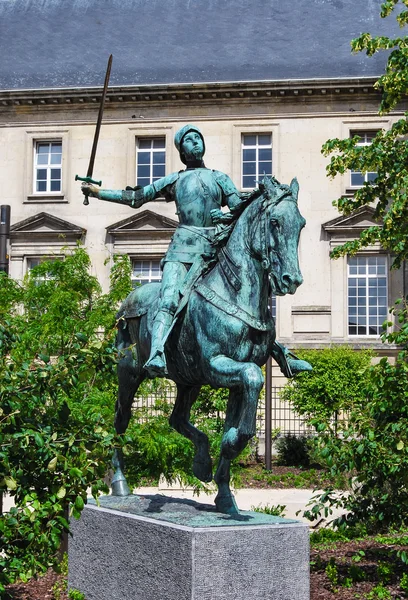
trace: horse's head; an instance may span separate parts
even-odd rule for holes
[[[293,179],[290,186],[281,184],[274,178],[265,177],[259,187],[261,193],[255,202],[257,216],[256,220],[257,224],[252,237],[252,251],[261,260],[263,267],[269,272],[273,293],[277,295],[294,294],[298,286],[303,282],[298,259],[298,246],[300,233],[306,222],[298,208],[298,196],[299,186],[297,180]]]

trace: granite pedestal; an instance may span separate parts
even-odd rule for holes
[[[99,507],[91,500],[85,508],[80,520],[71,522],[73,536],[69,542],[69,586],[80,590],[90,600],[309,600],[309,534],[307,524],[258,513],[242,511],[238,516],[224,515],[216,512],[214,507],[189,500],[182,500],[156,495],[143,497],[132,496],[124,498],[102,497]]]

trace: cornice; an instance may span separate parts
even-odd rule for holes
[[[39,241],[44,241],[57,240],[62,244],[69,240],[76,241],[83,238],[86,233],[85,229],[48,213],[42,212],[27,218],[12,225],[10,229],[10,240],[12,244]]]
[[[363,206],[358,209],[347,216],[341,215],[327,222],[322,224],[322,229],[330,236],[341,235],[355,237],[358,235],[369,226],[379,225],[379,222],[374,220],[375,209],[370,206]]]
[[[283,100],[288,99],[294,100],[305,97],[311,100],[323,100],[328,96],[352,97],[358,95],[379,96],[380,92],[373,87],[377,77],[357,78],[267,81],[251,82],[202,83],[185,84],[130,86],[113,86],[108,89],[106,102],[111,104],[130,103],[199,103],[208,102],[212,103],[229,100],[236,101],[248,100],[257,101]],[[67,88],[16,90],[0,90],[0,106],[40,106],[44,107],[76,105],[98,105],[101,97],[102,87],[93,87],[89,88]]]
[[[141,212],[106,227],[107,233],[117,235],[126,234],[130,232],[146,233],[150,234],[153,232],[164,232],[173,234],[178,225],[178,222],[160,214],[147,209],[146,209]],[[153,227],[145,231],[141,228],[147,224],[153,225]],[[156,227],[158,223],[161,227]]]

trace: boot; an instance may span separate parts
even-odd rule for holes
[[[151,350],[149,358],[144,367],[148,372],[151,377],[162,377],[168,374],[163,342],[169,329],[170,329],[173,319],[173,315],[165,310],[160,310],[156,316],[153,324],[151,344]]]
[[[312,366],[306,361],[302,360],[297,357],[281,344],[275,341],[272,350],[272,357],[275,359],[279,366],[283,375],[288,378],[292,378],[298,373],[304,371],[312,371]]]

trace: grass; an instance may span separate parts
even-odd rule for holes
[[[262,464],[258,463],[242,463],[235,483],[236,487],[282,488],[280,489],[288,488],[311,489],[330,487],[341,490],[347,489],[347,477],[332,477],[328,471],[316,465],[308,467],[288,467],[279,465],[274,460],[271,471],[266,470]]]

